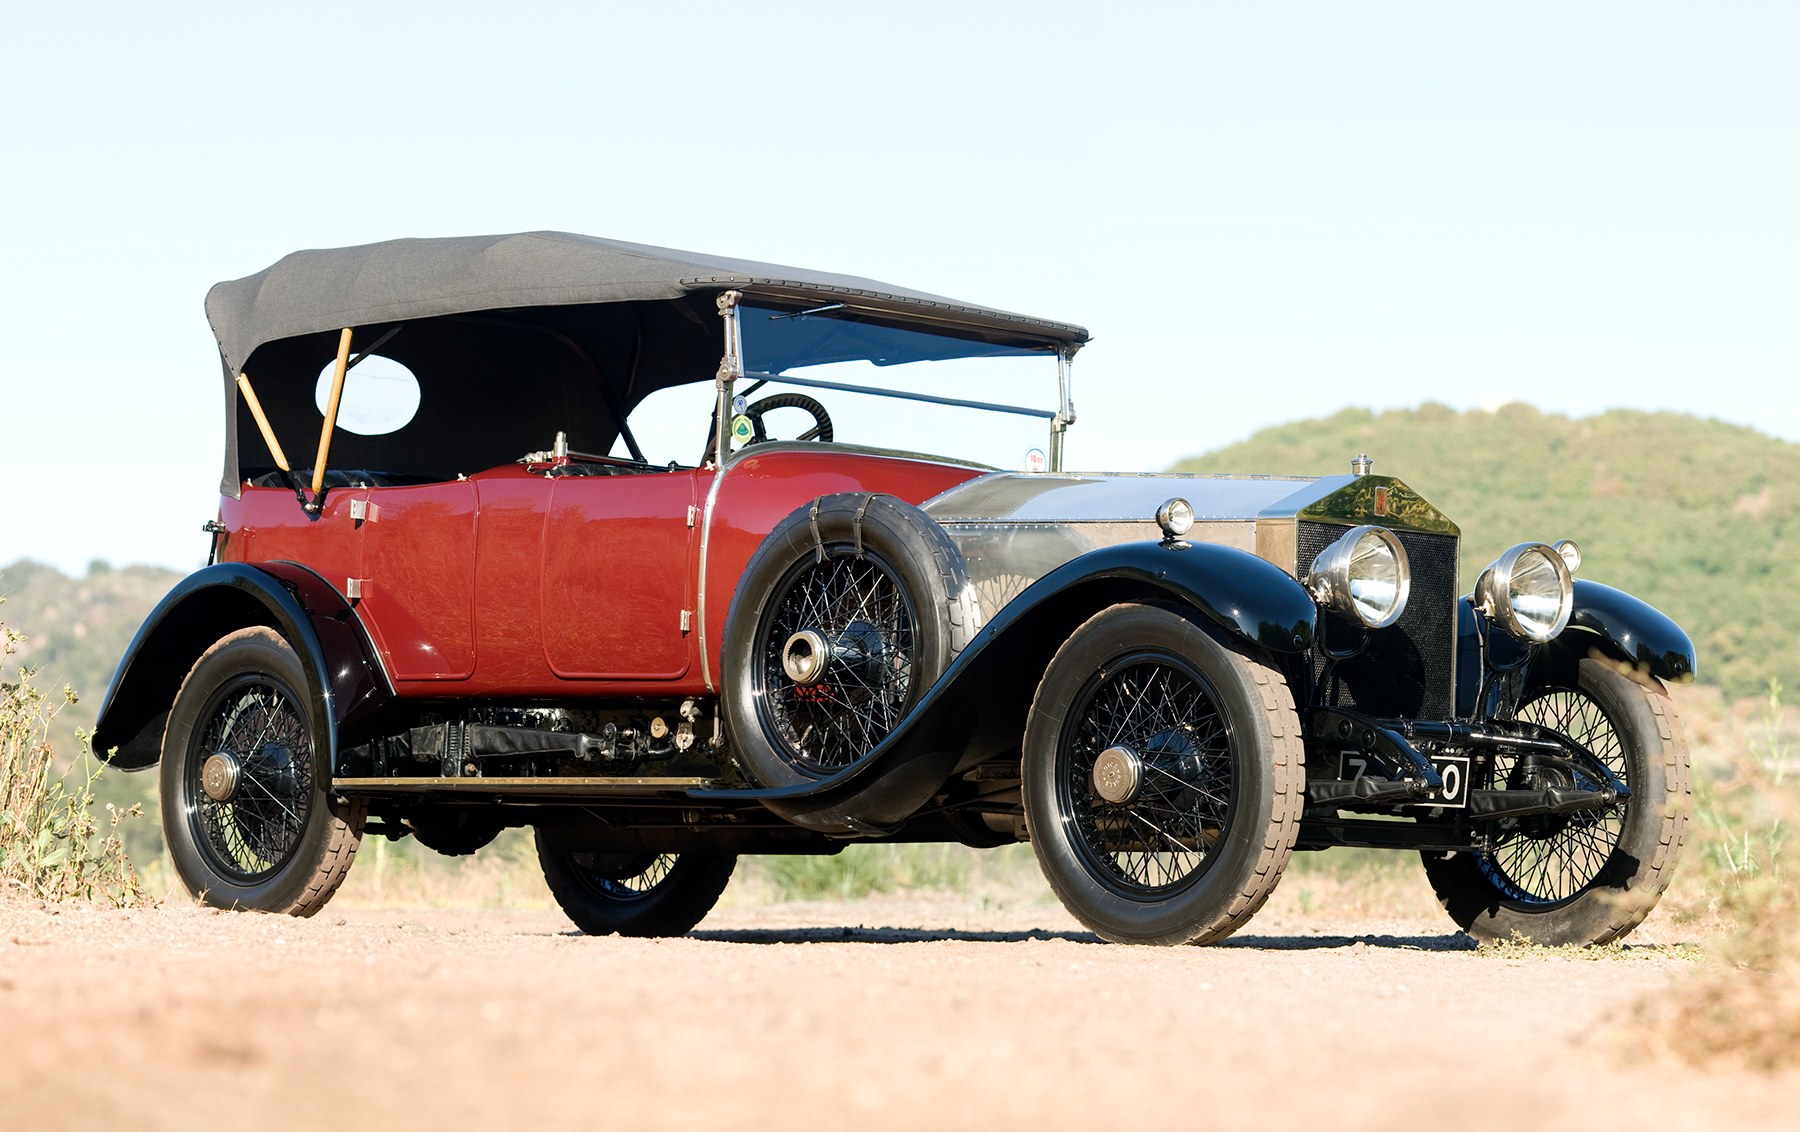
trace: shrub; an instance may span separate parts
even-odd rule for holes
[[[55,704],[33,684],[33,670],[20,667],[15,683],[0,683],[0,894],[22,895],[51,902],[82,900],[125,906],[145,903],[143,888],[123,848],[119,827],[121,820],[142,813],[138,805],[122,811],[109,804],[104,828],[95,820],[93,787],[101,772],[82,735],[80,755],[59,772],[49,738],[50,725],[60,709],[76,699],[73,691],[65,687],[61,702]],[[0,664],[10,658],[23,637],[0,621]]]

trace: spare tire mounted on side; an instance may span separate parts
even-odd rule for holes
[[[747,564],[729,609],[723,641],[724,709],[732,746],[747,770],[765,786],[797,785],[830,777],[864,759],[891,731],[975,635],[981,620],[966,564],[949,536],[923,512],[890,495],[856,493],[825,496],[793,512],[776,527]]]

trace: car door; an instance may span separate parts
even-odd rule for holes
[[[362,566],[359,601],[361,613],[394,681],[467,680],[475,670],[474,623],[473,613],[477,502],[475,483],[463,480],[408,486],[368,488],[365,515],[361,524]]]
[[[690,670],[694,627],[693,581],[697,503],[697,474],[694,470],[650,471],[615,469],[616,474],[558,476],[553,480],[544,529],[540,620],[545,658],[554,674],[565,680],[668,681],[681,679]]]

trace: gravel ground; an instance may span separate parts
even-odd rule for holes
[[[1436,919],[1354,920],[1267,913],[1236,939],[1215,948],[1142,949],[1103,945],[1050,904],[945,896],[871,898],[860,902],[725,906],[687,939],[582,938],[554,911],[327,909],[313,920],[212,912],[180,904],[129,912],[0,904],[0,1124],[23,1129],[366,1126],[461,1127],[492,1121],[631,1128],[1314,1128],[1559,1128],[1599,1120],[1603,1127],[1790,1128],[1800,1078],[1698,1073],[1633,1057],[1626,1009],[1696,969],[1680,939],[1656,938],[1600,960],[1537,952],[1480,952]]]

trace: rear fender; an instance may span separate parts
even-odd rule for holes
[[[223,636],[250,626],[266,626],[277,631],[297,650],[305,670],[314,717],[330,723],[332,764],[335,768],[338,736],[392,698],[391,686],[352,608],[332,586],[312,571],[294,563],[228,564],[213,565],[184,578],[152,611],[127,649],[101,706],[92,748],[113,765],[132,771],[158,763],[164,726],[181,683],[200,655]]]
[[[1217,545],[1146,542],[1102,548],[1076,558],[1042,578],[1005,605],[871,756],[821,782],[761,791],[694,791],[697,796],[759,799],[778,815],[803,827],[836,834],[888,832],[914,814],[955,772],[1018,751],[1033,694],[1052,656],[1075,629],[1100,610],[1125,601],[1162,601],[1191,611],[1197,620],[1259,649],[1296,654],[1312,647],[1317,611],[1305,589],[1281,569],[1245,552]]]

